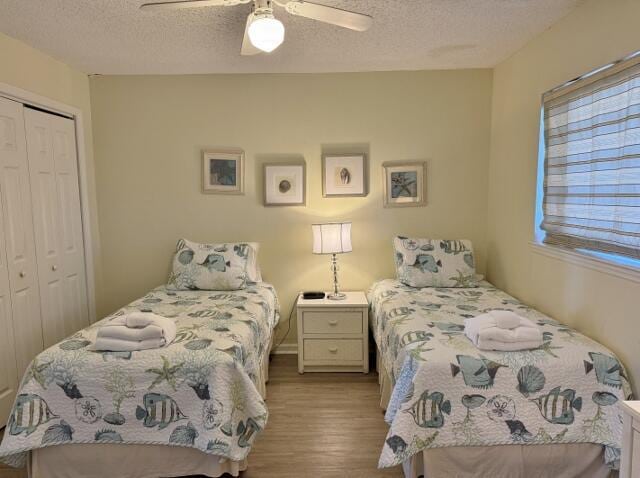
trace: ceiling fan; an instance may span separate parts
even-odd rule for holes
[[[180,0],[176,1],[144,3],[140,8],[146,11],[156,11],[215,6],[234,6],[242,4],[252,3],[252,10],[247,19],[241,51],[241,55],[253,55],[264,52],[271,52],[281,45],[284,40],[284,25],[274,17],[273,10],[274,5],[284,8],[290,14],[308,18],[357,31],[366,31],[372,24],[372,16],[300,0],[281,1],[277,0]]]

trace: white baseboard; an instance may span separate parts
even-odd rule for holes
[[[297,344],[293,343],[282,343],[278,348],[274,349],[271,353],[275,355],[298,355]]]

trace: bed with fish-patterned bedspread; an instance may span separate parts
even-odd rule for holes
[[[172,291],[163,285],[110,316],[44,351],[33,360],[23,378],[0,448],[0,460],[14,466],[25,466],[28,451],[54,445],[77,443],[119,443],[189,447],[234,461],[245,459],[254,440],[266,424],[268,412],[257,385],[262,376],[260,368],[268,353],[274,329],[279,319],[278,301],[273,286],[259,282],[239,291]],[[98,327],[117,316],[136,310],[149,311],[176,321],[177,335],[173,343],[164,348],[130,352],[95,352],[88,350],[96,337]]]
[[[382,363],[394,385],[385,418],[390,427],[379,461],[380,467],[389,467],[402,463],[417,453],[428,448],[516,444],[525,445],[564,443],[593,443],[605,446],[605,462],[614,469],[619,463],[622,426],[619,402],[632,395],[623,367],[613,353],[600,344],[528,307],[486,282],[475,288],[412,288],[389,278],[375,283],[369,291],[372,327]],[[533,321],[542,327],[545,344],[539,349],[515,352],[480,351],[464,334],[464,319],[495,309],[510,310]]]

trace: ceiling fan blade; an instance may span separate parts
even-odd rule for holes
[[[327,6],[308,2],[301,0],[292,0],[284,5],[287,12],[291,14],[308,18],[327,23],[358,31],[367,31],[371,26],[373,20],[371,16]]]
[[[244,1],[242,0],[177,0],[179,1],[159,2],[153,2],[140,5],[140,10],[151,11],[172,10],[190,8],[217,6],[233,6],[248,2],[249,0]]]
[[[262,51],[254,46],[251,42],[248,35],[249,26],[253,18],[253,12],[248,15],[246,23],[242,45],[241,50],[241,56],[250,56],[262,53]]]

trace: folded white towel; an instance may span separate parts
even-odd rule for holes
[[[542,330],[531,321],[510,311],[496,310],[465,320],[465,335],[479,348],[485,350],[496,350],[511,351],[531,349],[540,347],[543,342]]]
[[[153,339],[164,339],[164,332],[162,328],[154,325],[138,328],[133,328],[118,324],[110,324],[98,329],[97,336],[101,338],[111,338],[120,340],[139,341]]]
[[[483,329],[478,335],[478,344],[486,340],[499,342],[514,343],[534,341],[542,341],[542,333],[540,329],[524,326],[520,326],[512,329],[504,329],[497,327],[491,327]]]
[[[98,329],[96,343],[92,346],[93,350],[128,351],[163,347],[174,341],[176,334],[176,326],[174,320],[148,312],[133,312],[115,318],[105,324]]]
[[[106,337],[98,337],[91,348],[92,350],[103,351],[136,351],[160,348],[166,345],[164,339],[151,339],[140,341],[135,341],[115,339]]]
[[[504,351],[510,352],[515,351],[529,350],[538,348],[542,345],[542,341],[535,341],[513,342],[504,342],[489,340],[483,340],[476,346],[481,350]]]

